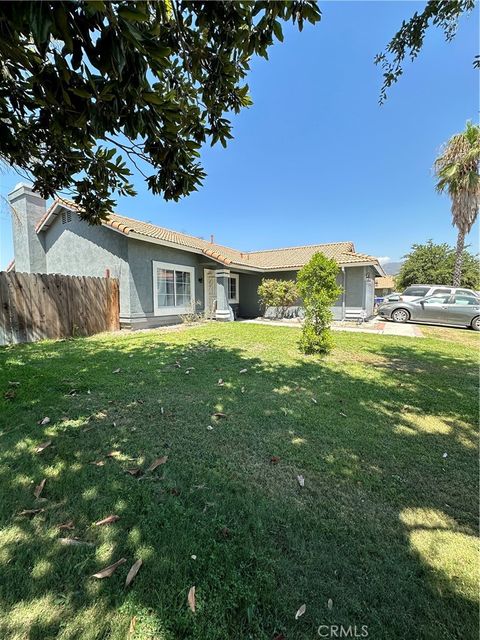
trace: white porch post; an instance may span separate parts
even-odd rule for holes
[[[216,281],[216,285],[217,301],[215,318],[219,321],[230,321],[232,320],[230,307],[228,301],[228,279],[231,272],[227,269],[218,269],[215,271]]]

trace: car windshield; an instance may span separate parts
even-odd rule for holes
[[[405,296],[423,297],[424,296],[428,293],[429,289],[429,287],[418,287],[412,286],[410,287],[409,287],[404,291],[402,295]]]

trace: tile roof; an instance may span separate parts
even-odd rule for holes
[[[318,244],[250,252],[242,252],[238,250],[207,241],[203,239],[117,214],[110,214],[103,224],[112,228],[128,236],[134,235],[174,245],[201,253],[227,266],[234,265],[248,269],[264,271],[270,271],[291,269],[295,270],[306,264],[315,253],[320,252],[328,257],[336,260],[339,265],[366,264],[373,264],[379,268],[379,273],[383,273],[376,257],[356,252],[352,241],[323,244]],[[48,210],[37,225],[37,232],[48,226],[49,218],[53,216],[56,204],[79,212],[80,208],[74,202],[59,197]]]

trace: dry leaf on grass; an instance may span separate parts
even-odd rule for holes
[[[66,546],[86,546],[91,547],[95,546],[93,543],[81,540],[77,538],[59,538],[58,541],[61,545]]]
[[[42,443],[37,446],[35,450],[35,453],[40,453],[43,451],[52,444],[52,441],[50,440],[47,441]]]
[[[140,559],[133,564],[128,573],[125,583],[125,587],[128,587],[134,579],[142,565],[142,560]]]
[[[297,478],[297,480],[300,486],[303,487],[304,487],[305,481],[304,477],[302,475],[298,475]]]
[[[136,468],[128,468],[124,471],[128,474],[134,477],[137,477],[142,474],[142,469],[138,467],[134,467]]]
[[[10,389],[4,392],[4,398],[7,400],[12,400],[14,399],[16,395],[16,391],[14,389]]]
[[[315,398],[311,398],[311,400],[314,404],[318,404],[317,400]]]
[[[162,456],[162,457],[155,459],[148,468],[147,471],[151,472],[161,465],[165,464],[168,460],[168,456]]]
[[[340,415],[344,417],[347,417],[347,414],[343,413],[345,412],[340,412]]]
[[[105,461],[103,460],[96,460],[98,461],[93,461],[89,463],[92,464],[96,466],[100,467],[105,465]]]
[[[136,622],[136,618],[137,617],[133,616],[130,622],[128,634],[128,638],[130,638],[135,632]]]
[[[33,516],[39,513],[44,512],[44,510],[43,508],[40,508],[36,509],[29,509],[21,511],[18,515],[21,516]]]
[[[278,456],[271,456],[270,461],[271,464],[278,464],[279,460],[280,462],[280,457]]]
[[[107,525],[115,522],[119,520],[121,518],[117,515],[112,514],[94,523],[94,526],[98,526]]]
[[[238,373],[243,374],[245,373],[249,370],[245,368],[245,369],[240,370],[240,372]]]
[[[296,620],[304,614],[306,610],[306,605],[304,604],[302,604],[297,611],[295,615],[295,618]]]
[[[43,426],[49,424],[51,420],[50,421],[50,417],[47,416],[45,417],[39,421],[38,422],[39,425]]]
[[[192,612],[195,613],[196,600],[195,593],[195,586],[192,586],[189,591],[188,596],[188,605]]]
[[[57,529],[62,530],[73,530],[75,527],[73,520],[66,522],[56,526],[59,528]]]
[[[329,610],[332,610],[333,606],[333,601],[330,597],[327,602],[327,606]]]
[[[221,412],[216,412],[212,414],[212,417],[219,418],[227,418],[227,415],[225,413]]]
[[[111,565],[92,575],[92,577],[94,577],[100,579],[106,578],[111,576],[117,568],[126,562],[126,558],[121,558],[121,559]]]
[[[121,452],[117,450],[113,450],[109,452],[108,452],[105,457],[109,458],[113,458],[118,456],[121,455]]]
[[[44,488],[46,481],[45,477],[35,488],[34,491],[34,496],[37,498],[39,498]]]
[[[113,374],[117,374],[120,373],[121,369],[119,368],[116,369],[112,371]]]

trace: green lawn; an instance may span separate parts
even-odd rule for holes
[[[455,342],[447,331],[428,328],[423,339],[336,332],[334,352],[325,359],[301,356],[297,350],[298,329],[238,324],[207,324],[185,330],[116,335],[0,348],[0,639],[5,640],[93,639],[220,640],[314,640],[319,625],[368,626],[369,639],[477,639],[478,567],[477,509],[478,335],[457,329]],[[91,575],[121,558],[128,560],[110,577],[99,581]],[[136,478],[125,471],[134,467],[145,469],[160,456],[169,456],[166,463]],[[127,572],[137,558],[144,563],[129,589],[124,587]],[[74,536],[93,545],[63,546],[57,539]],[[92,524],[111,514],[121,516],[116,523],[99,527]],[[187,606],[187,593],[196,585],[196,613]],[[32,492],[44,477],[47,481],[38,501]],[[23,509],[44,509],[33,517],[18,515]],[[75,530],[59,531],[58,525],[73,520]],[[53,443],[39,454],[34,449],[48,439]],[[296,620],[295,613],[305,603],[307,611]],[[47,415],[51,423],[38,424]]]

